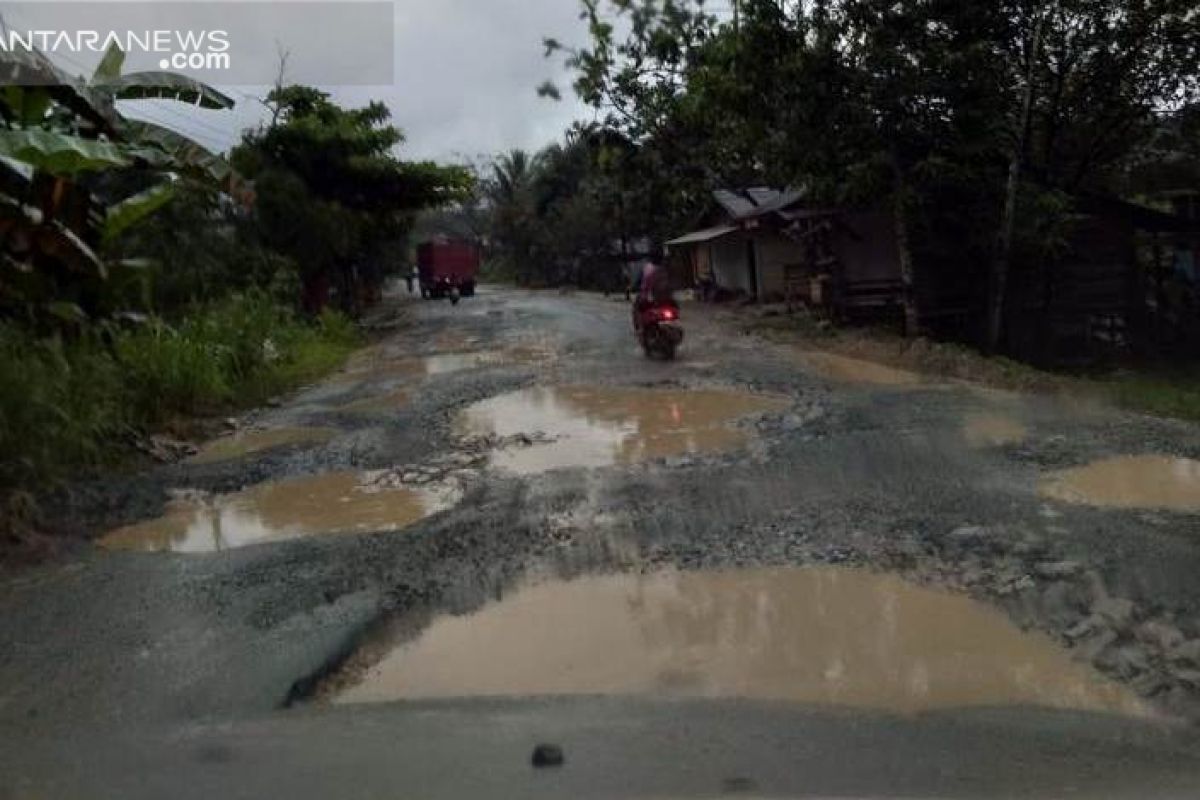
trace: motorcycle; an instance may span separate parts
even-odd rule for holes
[[[679,320],[679,308],[673,305],[663,304],[654,304],[641,307],[635,305],[633,313],[634,330],[640,344],[648,357],[659,357],[665,360],[672,360],[684,337],[684,332]]]

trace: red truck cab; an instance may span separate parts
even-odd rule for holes
[[[470,298],[474,293],[481,260],[479,249],[474,245],[466,242],[445,240],[432,240],[419,244],[417,250],[417,263],[421,294],[423,298],[433,298],[462,296]]]

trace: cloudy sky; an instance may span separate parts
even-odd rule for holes
[[[544,35],[579,44],[586,36],[577,0],[395,0],[394,83],[388,86],[324,86],[340,103],[363,104],[372,98],[382,100],[391,108],[395,123],[407,133],[406,157],[440,159],[481,156],[513,147],[535,149],[557,138],[572,119],[591,117],[591,112],[572,98],[560,55],[547,61],[541,43]],[[167,101],[124,103],[127,114],[149,118],[190,134],[214,149],[224,149],[237,140],[239,131],[260,121],[264,109],[253,99],[266,93],[262,87],[239,85],[227,90],[239,103],[231,113],[195,110]],[[340,55],[316,30],[312,36],[282,34],[282,45],[291,51],[290,76],[308,78]],[[3,13],[9,25],[40,24],[53,5],[6,3]],[[563,88],[564,99],[558,102],[537,97],[536,87],[549,77]],[[74,74],[85,73],[95,61],[76,53],[66,64],[53,52],[51,57]],[[157,3],[140,7],[147,13],[185,15],[184,5]],[[275,44],[265,41],[257,58],[274,61]],[[132,55],[126,66],[141,68]]]

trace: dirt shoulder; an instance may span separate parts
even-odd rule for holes
[[[998,389],[1075,397],[1152,415],[1200,421],[1200,373],[1182,368],[1153,367],[1115,369],[1101,375],[1083,375],[1047,371],[1003,357],[988,357],[964,345],[936,341],[923,337],[908,339],[886,330],[854,328],[834,329],[803,314],[788,315],[773,308],[725,312],[727,321],[745,332],[761,336],[769,341],[820,353],[827,353],[912,372],[923,377],[964,381]]]

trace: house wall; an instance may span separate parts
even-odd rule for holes
[[[728,290],[744,292],[750,294],[753,288],[747,258],[746,240],[740,234],[733,234],[709,243],[714,279],[717,285]]]
[[[802,249],[798,244],[775,231],[763,230],[754,234],[757,251],[757,262],[759,274],[759,299],[766,300],[782,298],[785,290],[785,265],[799,263],[803,257]]]

